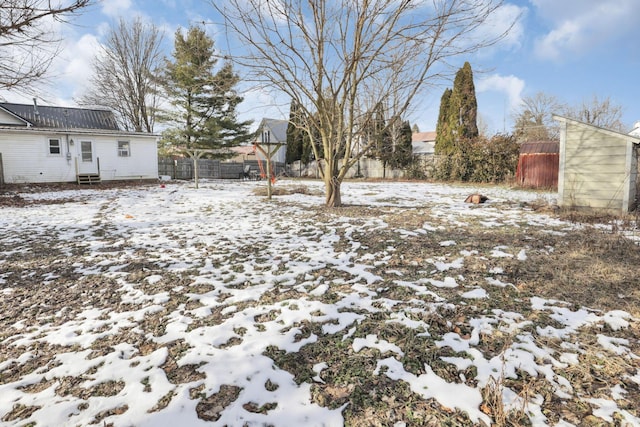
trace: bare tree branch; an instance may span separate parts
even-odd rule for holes
[[[627,128],[622,121],[623,110],[622,106],[616,104],[611,101],[609,97],[601,99],[595,94],[590,101],[585,99],[579,104],[573,107],[567,107],[564,113],[568,117],[600,127],[618,131],[625,132]]]
[[[30,85],[44,78],[53,60],[59,52],[59,45],[60,39],[50,24],[57,22],[66,22],[74,14],[94,3],[96,0],[74,0],[69,2],[46,0],[0,0],[0,89],[20,89],[29,93]]]
[[[81,105],[100,105],[108,107],[117,113],[119,123],[123,129],[138,132],[153,132],[159,101],[159,83],[157,78],[164,61],[161,48],[163,38],[159,28],[151,23],[145,23],[138,17],[129,23],[121,18],[117,26],[109,31],[105,44],[94,60],[90,89],[77,100]]]
[[[245,51],[234,56],[236,62],[250,71],[249,77],[256,82],[274,87],[294,100],[311,120],[307,122],[306,131],[311,138],[319,134],[324,156],[322,174],[325,184],[327,205],[340,206],[340,185],[350,168],[371,144],[367,143],[361,150],[353,150],[354,144],[361,142],[362,126],[369,122],[377,106],[383,104],[390,117],[403,117],[422,88],[438,80],[452,58],[468,54],[493,44],[505,36],[506,32],[498,36],[482,36],[482,24],[502,5],[502,0],[434,0],[428,1],[388,0],[230,0],[223,2],[209,1],[224,16],[227,31],[234,34]],[[314,146],[316,159],[321,152]]]

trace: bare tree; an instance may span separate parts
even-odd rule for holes
[[[612,103],[609,97],[600,100],[597,95],[594,95],[591,100],[584,100],[578,105],[574,107],[567,107],[564,113],[567,117],[600,127],[623,132],[628,128],[622,123],[623,108],[619,105]]]
[[[159,83],[156,77],[164,60],[161,50],[162,34],[157,26],[151,23],[144,23],[139,17],[128,22],[121,18],[115,28],[111,28],[104,44],[94,60],[90,89],[77,100],[81,105],[103,105],[116,112],[119,123],[123,129],[138,132],[153,132],[159,99]]]
[[[60,39],[50,24],[57,22],[65,22],[70,16],[93,3],[96,0],[51,1],[39,0],[0,0],[0,89],[19,89],[29,93],[32,84],[42,79],[46,74],[53,60],[59,52],[60,46]]]
[[[559,140],[559,124],[553,120],[553,114],[560,114],[579,121],[600,127],[623,132],[627,129],[622,122],[623,108],[611,102],[609,97],[600,100],[595,94],[590,101],[584,100],[574,107],[560,101],[554,96],[539,91],[535,95],[523,98],[521,106],[514,114],[514,132],[518,142],[549,140]]]
[[[352,149],[373,119],[377,106],[384,105],[390,117],[402,117],[422,88],[435,82],[450,70],[448,60],[493,44],[507,33],[496,36],[482,36],[481,27],[502,4],[502,0],[435,0],[427,2],[388,0],[231,0],[223,2],[208,0],[224,16],[227,30],[233,33],[247,52],[234,55],[233,59],[249,71],[249,78],[278,90],[298,104],[307,117],[315,117],[302,126],[312,140],[318,134],[322,150],[314,146],[316,159],[323,153],[321,175],[325,184],[326,206],[341,206],[340,186],[348,171],[373,143],[368,143],[359,150]]]
[[[553,115],[568,108],[554,96],[539,91],[536,95],[524,97],[520,106],[514,114],[514,133],[518,142],[555,140],[559,140],[559,126],[553,119]]]

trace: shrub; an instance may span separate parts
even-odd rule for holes
[[[436,163],[434,178],[438,180],[472,182],[503,182],[515,174],[519,153],[519,146],[512,135],[497,134],[490,139],[481,137],[471,140],[459,141],[454,152],[448,156],[440,156]]]

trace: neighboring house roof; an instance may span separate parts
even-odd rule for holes
[[[230,147],[230,150],[238,154],[249,155],[255,154],[255,148],[252,144],[252,146],[240,146]]]
[[[276,119],[263,118],[258,129],[258,133],[256,138],[256,142],[262,142],[261,137],[262,133],[268,130],[270,133],[270,143],[286,143],[287,139],[287,130],[289,121]]]
[[[634,128],[629,133],[629,135],[637,137],[640,137],[640,121],[639,121],[634,124]]]
[[[436,133],[435,131],[431,131],[429,132],[421,132],[413,133],[412,136],[412,142],[435,142],[436,137]]]
[[[529,141],[521,144],[520,149],[520,154],[555,154],[559,153],[559,142],[555,141]]]
[[[420,132],[412,134],[412,153],[415,155],[433,155],[435,151],[435,144],[436,132],[434,131],[432,132]]]
[[[42,106],[33,104],[0,103],[0,108],[17,118],[23,121],[25,126],[32,127],[55,129],[88,129],[120,131],[112,111],[106,110],[90,109],[66,107]]]

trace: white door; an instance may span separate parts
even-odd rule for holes
[[[93,147],[93,141],[83,140],[80,143],[79,173],[84,174],[97,174],[98,172],[97,160],[95,157]]]

